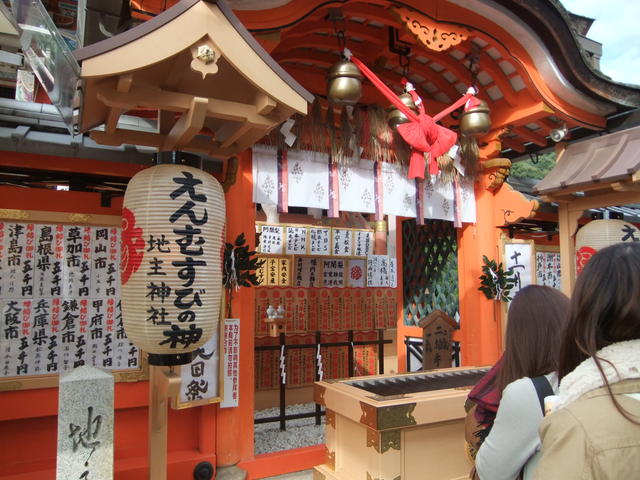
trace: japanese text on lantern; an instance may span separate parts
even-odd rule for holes
[[[147,295],[155,305],[150,306],[148,321],[168,327],[163,330],[164,340],[158,343],[173,349],[181,348],[185,349],[201,339],[203,331],[198,322],[198,309],[203,305],[199,294],[206,294],[205,289],[199,288],[198,272],[208,264],[202,258],[206,242],[200,227],[208,223],[208,215],[206,206],[207,196],[197,191],[197,187],[202,184],[202,180],[195,178],[189,171],[182,171],[182,176],[171,178],[177,187],[168,195],[178,206],[169,217],[169,221],[173,226],[173,233],[176,237],[175,245],[168,245],[162,234],[160,239],[149,238],[147,252],[153,252],[154,247],[163,253],[169,253],[172,248],[177,250],[171,265],[177,268],[176,278],[169,278],[163,268],[164,259],[149,254],[147,275],[150,279],[147,288]],[[170,303],[173,295],[173,306],[178,310],[174,318],[169,318],[164,303]],[[171,285],[175,285],[172,296]]]

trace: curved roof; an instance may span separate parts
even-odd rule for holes
[[[338,26],[344,28],[347,47],[365,63],[372,66],[388,85],[400,93],[402,72],[398,49],[409,48],[411,52],[409,78],[428,101],[427,108],[436,111],[455,100],[474,79],[479,84],[482,98],[490,103],[494,127],[505,128],[501,135],[504,146],[523,152],[526,144],[547,146],[549,131],[566,123],[569,128],[579,126],[594,130],[603,129],[611,115],[640,106],[640,88],[614,82],[590,67],[573,31],[569,13],[555,0],[441,0],[432,2],[379,0],[328,2],[320,0],[294,0],[278,8],[237,12],[240,19],[281,65],[312,92],[321,96],[325,94],[324,77],[328,68],[338,60],[338,46],[333,23],[326,19],[330,8],[339,6],[345,18]],[[467,32],[467,40],[439,51],[429,48],[412,33],[411,27],[416,25],[424,31],[446,33]],[[386,103],[373,88],[365,88],[363,103]],[[475,79],[468,70],[474,67]]]

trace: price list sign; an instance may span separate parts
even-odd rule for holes
[[[373,254],[373,232],[369,231],[356,231],[355,233],[354,256],[359,256],[364,257]]]
[[[323,259],[323,287],[344,287],[345,285],[344,273],[345,267],[345,260],[339,259]]]
[[[310,248],[310,255],[331,255],[330,241],[330,237],[331,231],[329,228],[314,228],[309,228]]]
[[[297,254],[306,254],[307,248],[307,227],[286,227],[286,252],[288,255]]]
[[[319,274],[319,259],[307,257],[296,258],[295,264],[294,281],[293,286],[306,288],[319,287],[321,286]]]
[[[261,225],[260,248],[260,253],[277,254],[283,254],[283,241],[284,227],[271,225]]]
[[[333,229],[332,255],[339,256],[351,256],[352,252],[352,231],[344,229]]]
[[[90,365],[111,370],[139,369],[139,351],[127,340],[122,323],[119,293],[120,229],[113,227],[81,226],[52,224],[0,222],[0,374],[0,378],[53,374],[84,365]]]
[[[367,287],[389,287],[391,282],[390,269],[390,258],[386,255],[369,255],[367,258]]]

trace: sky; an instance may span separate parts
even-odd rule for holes
[[[567,10],[580,15],[596,19],[588,33],[588,37],[603,44],[603,52],[601,60],[601,71],[615,81],[640,85],[640,30],[637,25],[640,20],[640,0],[560,0]]]

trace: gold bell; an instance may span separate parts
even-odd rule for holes
[[[464,135],[478,137],[487,134],[491,127],[490,110],[487,103],[480,99],[480,104],[466,111],[463,111],[460,117],[460,132]]]
[[[328,96],[331,101],[338,105],[356,105],[362,94],[362,83],[363,77],[360,71],[354,63],[346,60],[342,60],[332,66],[327,74],[328,88]]]
[[[396,129],[397,125],[409,122],[409,120],[404,113],[402,113],[398,108],[392,106],[389,110],[387,116],[387,121],[390,127]],[[402,103],[412,110],[417,113],[417,108],[415,104],[411,95],[407,92],[406,92],[398,96]]]

